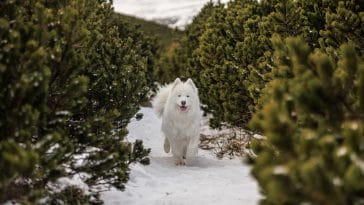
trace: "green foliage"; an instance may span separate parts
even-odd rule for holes
[[[221,122],[227,122],[234,126],[244,125],[250,118],[250,113],[248,109],[253,104],[252,100],[249,96],[249,91],[245,85],[248,72],[241,68],[245,68],[256,60],[255,55],[259,55],[255,52],[260,52],[259,48],[252,49],[255,42],[256,36],[250,34],[254,32],[254,26],[259,20],[259,10],[255,1],[240,1],[229,4],[229,9],[225,9],[222,5],[217,8],[206,23],[206,27],[204,32],[200,37],[200,43],[197,49],[193,51],[196,66],[190,70],[197,69],[194,71],[198,76],[197,81],[201,94],[202,102],[206,103],[209,111],[213,114],[214,118],[211,122],[213,126],[219,126]]]
[[[307,43],[311,49],[319,48],[337,59],[337,50],[342,43],[352,42],[359,54],[363,54],[363,2],[355,0],[330,1],[324,0],[317,1],[309,0],[302,1],[286,0],[235,0],[225,5],[209,3],[186,29],[185,34],[175,52],[171,65],[164,74],[162,70],[161,75],[167,75],[162,81],[170,80],[176,77],[192,78],[198,85],[203,104],[207,106],[205,110],[213,114],[212,127],[218,127],[225,123],[235,126],[245,127],[252,114],[261,107],[260,100],[261,93],[267,83],[273,79],[276,71],[272,71],[274,64],[272,57],[273,53],[273,46],[270,39],[275,35],[279,35],[284,38],[291,36],[301,36]]]
[[[334,51],[343,43],[352,42],[356,49],[360,54],[364,54],[364,2],[359,0],[348,0],[336,2],[337,6],[331,10],[328,10],[325,14],[325,29],[319,33],[324,37],[320,40],[320,44],[326,49],[324,50],[337,58],[337,53]]]
[[[6,1],[0,3],[0,119],[0,202],[8,200],[36,201],[51,191],[47,184],[56,181],[61,177],[83,172],[87,174],[86,183],[91,186],[102,183],[123,189],[123,185],[128,179],[128,167],[130,163],[137,162],[148,163],[146,156],[149,153],[138,140],[135,144],[125,143],[124,138],[127,133],[126,126],[130,119],[137,111],[140,103],[146,101],[146,95],[152,84],[156,52],[157,48],[149,38],[135,28],[121,21],[106,1],[92,0],[44,1]],[[80,164],[78,158],[85,155],[84,163]]]
[[[102,201],[98,200],[99,197],[97,192],[93,195],[89,195],[85,194],[83,190],[76,186],[67,186],[61,191],[53,194],[47,199],[46,204],[53,205],[73,204],[76,205],[98,205],[102,204]]]
[[[176,42],[174,42],[165,49],[166,50],[161,50],[161,53],[158,60],[154,75],[158,82],[162,83],[169,83],[179,76],[181,76],[180,71],[182,70],[179,68],[179,64],[176,62],[175,55],[176,49],[178,49],[180,45]]]
[[[344,44],[339,51],[339,61],[320,51],[311,52],[308,46],[300,39],[289,38],[285,41],[274,39],[276,69],[287,75],[276,78],[267,85],[264,96],[263,108],[255,114],[251,124],[254,129],[261,130],[266,138],[266,143],[255,143],[254,148],[257,156],[254,160],[253,175],[258,181],[265,196],[261,204],[299,204],[303,203],[316,204],[360,204],[363,200],[363,182],[364,178],[363,169],[364,153],[363,148],[364,125],[363,98],[362,93],[364,69],[364,64],[355,51],[355,46],[351,44]]]

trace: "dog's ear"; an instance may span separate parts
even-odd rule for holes
[[[180,78],[176,78],[173,84],[172,89],[173,90],[176,86],[177,85],[181,83],[182,81],[181,82]]]
[[[191,78],[187,78],[189,79],[185,82],[190,85],[191,85],[195,92],[197,93],[197,88]]]

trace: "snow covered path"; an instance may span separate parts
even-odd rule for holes
[[[144,115],[142,120],[138,121],[134,119],[128,126],[129,133],[128,138],[129,141],[135,141],[135,139],[142,139],[145,146],[152,149],[150,156],[151,164],[146,166],[139,164],[135,164],[131,166],[131,170],[130,179],[126,185],[125,191],[121,192],[114,189],[101,194],[102,199],[106,205],[117,205],[121,204],[136,205],[152,204],[159,205],[165,204],[178,205],[194,205],[205,204],[214,205],[227,204],[232,205],[236,204],[253,205],[258,204],[259,196],[257,184],[249,174],[250,169],[238,159],[233,160],[225,159],[220,160],[214,157],[213,153],[200,149],[198,159],[191,166],[175,166],[173,162],[171,154],[164,153],[163,148],[163,138],[160,129],[161,125],[161,121],[153,112],[151,108],[141,108],[140,112]]]

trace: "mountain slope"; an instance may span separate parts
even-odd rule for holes
[[[141,31],[150,36],[154,36],[156,39],[158,44],[159,44],[162,51],[166,50],[175,40],[181,38],[183,33],[183,32],[177,29],[173,29],[165,25],[160,24],[155,22],[146,20],[139,18],[127,15],[118,13],[116,13],[114,18],[118,18],[120,20],[135,26],[139,27]]]
[[[192,22],[193,17],[200,11],[204,4],[208,3],[211,0],[147,0],[114,0],[113,3],[115,11],[126,14],[161,23],[169,26],[173,28],[177,27],[182,29],[188,24]],[[221,0],[222,3],[229,1],[227,0]],[[217,0],[212,1],[217,2]]]

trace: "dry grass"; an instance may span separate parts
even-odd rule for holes
[[[228,157],[231,158],[238,157],[242,157],[248,154],[251,154],[251,150],[249,149],[249,145],[250,141],[253,136],[253,134],[241,129],[232,129],[231,132],[215,135],[207,135],[201,134],[200,138],[201,142],[199,146],[200,149],[208,150],[212,150],[218,158]]]

